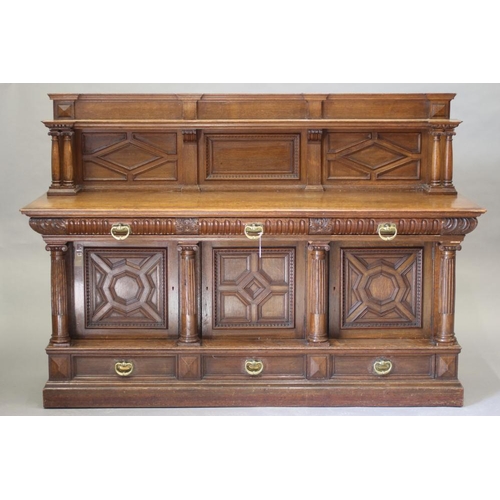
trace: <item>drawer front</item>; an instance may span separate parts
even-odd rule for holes
[[[434,378],[434,355],[406,356],[380,355],[376,356],[335,356],[333,366],[333,377],[374,377],[379,378],[390,377],[392,378],[400,376],[405,378],[412,377]]]
[[[131,379],[143,377],[167,377],[171,378],[175,377],[176,371],[176,360],[175,356],[150,357],[138,356],[75,356],[73,359],[73,378],[101,377],[110,377],[118,379]]]
[[[306,374],[306,359],[304,355],[286,356],[259,356],[257,355],[241,356],[212,355],[203,357],[203,378],[238,379],[279,378],[305,378]]]

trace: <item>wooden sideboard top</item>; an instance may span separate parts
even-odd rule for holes
[[[50,196],[44,195],[23,208],[20,212],[32,217],[57,217],[90,216],[102,217],[117,216],[185,216],[267,217],[284,216],[335,216],[348,217],[353,216],[376,217],[433,216],[440,217],[476,217],[484,213],[484,209],[460,195],[455,196],[445,195],[429,196],[421,192],[330,192],[278,191],[274,192],[250,191],[236,191],[174,192],[137,190],[128,192],[81,192],[76,196]]]
[[[456,95],[451,93],[403,94],[358,94],[351,94],[49,94],[54,103],[54,120],[128,120],[132,119],[161,120],[217,120],[248,119],[401,119],[407,118],[416,119],[450,118],[450,102]]]

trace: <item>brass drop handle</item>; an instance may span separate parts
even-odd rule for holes
[[[131,229],[129,225],[128,224],[116,223],[118,224],[113,224],[110,231],[113,238],[117,240],[123,240],[127,238],[130,234],[131,233]]]
[[[377,232],[380,238],[385,241],[390,241],[394,239],[396,237],[397,233],[397,228],[396,224],[391,222],[386,222],[388,223],[382,223],[378,225]]]
[[[131,362],[121,361],[115,363],[115,370],[116,374],[122,377],[126,377],[131,375],[133,371],[134,367],[133,363]]]
[[[245,370],[248,374],[252,376],[256,376],[260,374],[263,370],[264,369],[264,365],[262,361],[259,360],[249,359],[245,361]]]
[[[260,239],[264,233],[264,227],[262,223],[246,223],[244,229],[244,233],[247,238],[252,239]]]
[[[373,365],[373,369],[376,374],[380,376],[388,375],[392,370],[393,366],[392,362],[389,360],[376,360]]]

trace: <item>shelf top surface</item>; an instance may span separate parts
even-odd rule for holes
[[[390,217],[476,217],[484,213],[484,209],[460,195],[432,195],[421,192],[389,192],[329,191],[321,192],[299,191],[222,191],[183,192],[145,191],[85,191],[73,196],[50,196],[44,195],[20,210],[24,214],[33,217],[114,217],[118,216],[143,217],[242,217],[246,218],[261,217]]]

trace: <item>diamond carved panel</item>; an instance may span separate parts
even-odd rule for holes
[[[389,180],[420,180],[421,145],[421,135],[415,132],[393,133],[380,133],[376,132],[362,133],[329,133],[326,152],[327,172],[327,180],[362,180],[366,181]]]
[[[166,278],[166,251],[128,250],[86,249],[86,322],[87,328],[138,328],[142,327],[155,328],[167,328],[166,297],[164,289],[164,282]]]
[[[172,181],[177,179],[177,133],[141,132],[84,132],[82,136],[83,156],[83,180],[89,182],[110,181],[123,182],[127,183],[141,181]]]
[[[295,256],[293,248],[282,248],[278,249],[264,249],[260,259],[256,250],[240,249],[214,249],[215,274],[214,289],[214,328],[249,327],[294,327],[294,260]]]
[[[342,291],[342,328],[406,327],[421,327],[422,279],[422,249],[418,248],[404,249],[342,249],[343,282]]]

